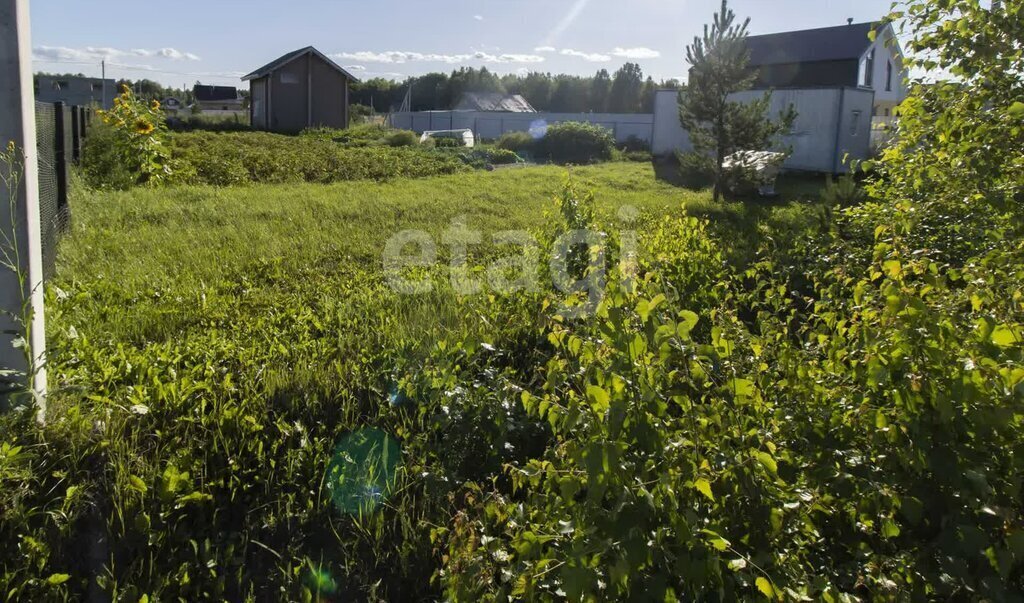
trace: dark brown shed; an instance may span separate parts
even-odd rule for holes
[[[349,84],[357,79],[322,53],[311,46],[287,54],[243,77],[243,81],[249,81],[251,96],[250,112],[252,126],[257,129],[283,133],[295,133],[310,127],[325,127],[342,128],[347,127],[349,120]]]

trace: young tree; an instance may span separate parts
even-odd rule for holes
[[[710,27],[705,25],[703,37],[695,37],[693,44],[687,47],[687,60],[690,65],[689,81],[680,93],[680,121],[689,134],[694,150],[687,159],[687,163],[703,167],[713,175],[715,201],[722,199],[727,175],[723,164],[728,156],[739,150],[767,150],[778,135],[790,129],[797,115],[792,107],[780,114],[778,120],[773,122],[767,115],[771,97],[770,91],[754,101],[746,103],[728,100],[731,94],[750,89],[757,75],[749,68],[749,51],[746,44],[749,19],[738,25],[735,15],[724,0]]]
[[[596,74],[591,82],[590,101],[590,110],[600,113],[606,110],[612,82],[609,72],[605,69],[601,69]]]
[[[644,80],[640,65],[633,63],[627,63],[615,73],[612,84],[608,102],[608,111],[616,113],[634,113],[639,110]]]

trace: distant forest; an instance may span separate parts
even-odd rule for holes
[[[485,68],[461,68],[451,73],[430,73],[401,82],[380,78],[370,79],[353,85],[351,99],[354,104],[370,106],[379,114],[399,109],[411,83],[412,89],[411,109],[415,111],[453,109],[464,92],[498,92],[523,95],[537,111],[575,112],[653,113],[654,91],[664,88],[679,88],[678,80],[656,81],[650,77],[645,77],[640,66],[634,63],[627,63],[613,74],[604,68],[591,77],[533,72],[525,75],[516,74],[498,75]]]
[[[674,79],[657,82],[649,76],[645,77],[639,64],[627,63],[613,73],[601,68],[593,77],[532,72],[525,75],[517,74],[499,75],[485,68],[461,68],[448,74],[436,72],[410,78],[402,82],[376,77],[352,85],[350,101],[355,105],[362,105],[364,110],[357,113],[368,113],[371,106],[376,113],[387,113],[400,107],[411,84],[413,111],[453,109],[465,92],[497,92],[522,95],[537,111],[576,112],[653,113],[654,92],[659,89],[680,87],[680,82]],[[192,90],[168,87],[149,79],[135,80],[119,79],[116,86],[127,85],[141,98],[162,100],[171,96],[187,104],[194,102]],[[248,88],[240,82],[240,91],[243,97],[248,97]],[[72,76],[82,74],[55,74],[37,73],[36,75]]]

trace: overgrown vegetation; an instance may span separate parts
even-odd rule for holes
[[[739,151],[765,151],[770,149],[778,136],[790,130],[797,116],[792,106],[773,119],[767,115],[771,99],[770,91],[748,102],[728,99],[731,94],[751,89],[757,73],[749,69],[750,55],[746,42],[749,18],[740,25],[726,0],[722,0],[721,8],[715,15],[710,29],[706,26],[702,37],[696,37],[691,45],[687,46],[687,61],[690,66],[690,79],[680,92],[679,110],[682,126],[689,134],[694,149],[679,159],[682,168],[687,170],[686,178],[698,181],[710,175],[715,201],[720,200],[727,190],[752,187],[743,172],[738,172],[741,182],[729,182],[738,175],[725,168],[726,158]]]
[[[61,255],[59,279],[49,292],[52,396],[49,425],[38,428],[27,414],[0,417],[0,539],[0,585],[9,598],[396,600],[1011,600],[1024,590],[1024,439],[1024,231],[1024,86],[1020,78],[1024,1],[1007,0],[994,12],[972,3],[912,2],[903,17],[930,60],[962,79],[956,86],[919,86],[900,112],[899,139],[868,171],[867,199],[851,208],[726,204],[655,181],[650,166],[623,163],[577,168],[559,194],[554,166],[416,180],[230,189],[191,187],[80,195],[75,232]],[[433,278],[429,292],[403,296],[388,286],[380,261],[386,238],[411,227],[444,244],[436,262],[410,267],[414,276]],[[463,278],[495,278],[535,254],[546,277],[557,259],[583,284],[603,283],[597,291],[559,290],[541,278],[535,288],[460,294],[442,263],[452,260]],[[536,234],[529,251],[490,234],[523,227]],[[582,228],[603,243],[563,248],[557,238]],[[460,253],[454,243],[466,227],[481,231],[481,240]],[[754,210],[770,214],[740,229],[724,218]],[[757,256],[743,262],[734,252],[746,232]]]

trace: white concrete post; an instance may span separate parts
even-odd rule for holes
[[[31,376],[31,388],[36,394],[39,420],[45,416],[46,373],[44,368],[45,340],[43,302],[41,238],[34,98],[29,12],[29,0],[0,0],[0,142],[5,148],[11,140],[22,153],[23,160],[22,173],[12,212],[10,191],[0,181],[0,230],[7,238],[0,237],[0,244],[9,241],[17,245],[17,262],[25,280],[22,288],[16,272],[0,266],[0,361],[0,370],[12,370]],[[29,343],[34,362],[27,362],[23,351],[12,346],[20,331],[23,336],[27,326],[30,332]],[[24,308],[30,308],[29,325],[23,324]]]

